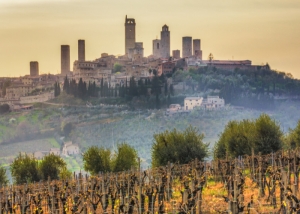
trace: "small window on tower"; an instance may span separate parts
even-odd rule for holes
[[[157,49],[159,49],[159,43],[157,43]]]

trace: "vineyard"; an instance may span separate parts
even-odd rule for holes
[[[69,180],[51,181],[27,184],[20,186],[6,186],[1,188],[0,195],[0,207],[1,213],[20,213],[24,214],[31,213],[85,213],[105,213],[109,214],[118,213],[130,214],[137,213],[239,213],[298,213],[300,208],[299,198],[299,176],[300,156],[299,150],[283,151],[266,155],[257,155],[245,156],[229,160],[216,160],[209,162],[203,162],[196,160],[184,165],[170,163],[166,166],[147,170],[133,169],[129,171],[117,173],[100,173],[94,178],[80,173]]]

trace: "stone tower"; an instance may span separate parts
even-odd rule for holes
[[[70,71],[70,46],[68,45],[61,45],[61,74],[68,74]]]
[[[192,56],[192,37],[183,37],[182,40],[182,56],[183,58],[187,57]]]
[[[152,53],[154,57],[159,58],[160,58],[161,54],[161,40],[157,39],[156,39],[152,41],[153,45],[153,51]]]
[[[135,25],[136,27],[135,19],[129,18],[128,19],[126,14],[125,23],[125,54],[126,56],[129,52],[129,49],[134,48],[135,48]]]
[[[194,39],[193,42],[193,55],[198,58],[202,60],[202,56],[201,45],[201,40],[199,39]]]
[[[31,61],[30,64],[30,76],[39,76],[39,65],[37,61]]]
[[[165,25],[162,27],[161,36],[161,57],[164,58],[169,58],[170,56],[170,33],[169,29],[167,25]]]
[[[78,40],[78,61],[85,61],[85,40]]]
[[[176,59],[180,59],[180,50],[173,50],[172,53],[173,58]]]

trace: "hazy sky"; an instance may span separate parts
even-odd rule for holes
[[[29,61],[39,61],[40,73],[60,73],[60,44],[70,44],[72,64],[77,58],[77,39],[85,39],[86,47],[86,59],[91,60],[100,57],[100,53],[123,54],[125,49],[124,32],[125,15],[136,20],[136,41],[144,43],[144,52],[147,57],[152,53],[152,40],[160,36],[161,27],[166,23],[171,31],[171,50],[182,48],[182,36],[190,36],[201,39],[204,60],[208,58],[209,53],[213,53],[215,59],[232,59],[239,60],[250,59],[254,65],[268,62],[273,69],[292,73],[295,77],[300,78],[300,0],[295,0],[0,0],[0,76],[17,76],[29,74]]]

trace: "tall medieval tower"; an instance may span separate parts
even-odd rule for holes
[[[186,36],[188,37],[183,37],[182,40],[182,58],[189,57],[193,55],[192,52],[192,37],[190,37]]]
[[[170,56],[170,32],[167,25],[165,25],[162,27],[161,36],[161,57],[164,58],[169,58]]]
[[[85,61],[85,40],[78,40],[78,61],[82,61],[81,62]]]
[[[39,76],[39,65],[37,61],[31,61],[30,64],[30,76]]]
[[[64,75],[69,73],[70,71],[70,46],[68,45],[61,45],[61,74],[65,74]]]
[[[126,16],[125,21],[125,55],[128,55],[130,47],[131,48],[135,48],[135,25],[136,27],[135,19],[127,18],[127,14]]]

